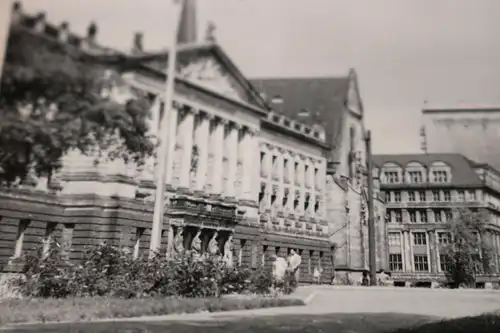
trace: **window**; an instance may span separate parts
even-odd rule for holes
[[[278,156],[274,155],[272,157],[272,175],[275,176],[276,176],[277,172],[277,157]]]
[[[310,185],[309,169],[309,165],[305,165],[304,175],[305,179],[305,183],[306,185]]]
[[[416,245],[427,245],[427,241],[426,234],[425,232],[414,232],[413,235],[413,244]]]
[[[19,222],[18,228],[15,245],[14,253],[13,258],[16,258],[21,257],[22,253],[25,234],[25,232],[28,227],[30,223],[30,220],[25,219],[21,219]]]
[[[440,267],[440,271],[443,272],[449,271],[450,267],[450,263],[448,257],[445,255],[441,254],[439,255]]]
[[[401,192],[399,191],[395,191],[393,192],[394,200],[392,201],[397,202],[401,202]]]
[[[384,171],[387,183],[398,183],[399,181],[399,176],[397,171]]]
[[[451,211],[447,210],[445,212],[445,220],[447,221],[451,221],[453,219],[453,215]]]
[[[283,163],[283,169],[284,179],[287,183],[289,180],[289,160],[286,158],[284,158]]]
[[[441,211],[439,210],[433,210],[434,217],[434,221],[437,222],[442,222],[442,218]]]
[[[445,183],[448,181],[447,172],[443,170],[436,170],[432,171],[433,182],[440,183]]]
[[[411,183],[421,183],[422,181],[422,172],[420,171],[410,171],[408,172],[409,176],[409,179]]]
[[[469,190],[467,194],[469,202],[470,201],[475,201],[476,199],[476,195],[475,191],[471,190]]]
[[[449,190],[447,190],[443,191],[443,193],[444,201],[448,202],[451,201],[451,194]]]
[[[420,191],[418,192],[419,194],[419,201],[422,202],[426,202],[426,195],[425,191]]]
[[[449,232],[439,232],[438,235],[438,244],[441,245],[445,245],[450,243],[451,241],[451,236]]]
[[[414,202],[416,201],[416,197],[415,192],[410,191],[409,193],[408,191],[408,201],[410,202]]]
[[[426,210],[420,210],[419,212],[420,218],[420,222],[425,223],[429,222],[428,221],[427,212]]]
[[[43,257],[47,257],[49,255],[51,247],[53,240],[53,234],[57,226],[57,223],[49,222],[46,226],[45,235],[43,241]]]
[[[300,181],[299,174],[299,163],[297,162],[295,162],[294,167],[295,182],[297,185]]]
[[[459,190],[461,191],[458,191],[458,201],[464,202],[465,200],[465,192],[463,190]]]
[[[389,254],[389,267],[390,271],[403,271],[403,265],[402,258],[402,254]]]
[[[140,243],[142,235],[144,234],[145,228],[136,228],[136,232],[135,239],[133,254],[133,258],[136,259],[139,257],[141,244]]]
[[[389,246],[400,247],[401,245],[401,234],[398,232],[392,232],[388,234],[388,242]]]
[[[439,190],[434,190],[432,191],[433,197],[433,201],[437,201],[436,202],[442,201],[440,199],[440,194]]]
[[[396,222],[397,222],[401,223],[402,221],[402,214],[401,210],[397,210],[395,216],[396,214],[395,218]]]
[[[385,218],[385,222],[391,222],[392,220],[392,212],[393,214],[392,210],[387,210],[386,213]]]
[[[416,216],[416,212],[413,210],[408,212],[410,213],[409,214],[410,222],[417,222]]]
[[[416,272],[428,272],[429,270],[428,258],[427,255],[414,255],[414,268]]]
[[[314,184],[312,185],[316,186],[320,184],[321,183],[319,177],[319,170],[318,168],[314,168]]]

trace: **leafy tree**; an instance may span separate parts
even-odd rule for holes
[[[462,285],[469,286],[474,286],[476,281],[476,275],[479,274],[489,273],[491,252],[491,244],[488,243],[487,230],[487,224],[489,219],[488,212],[484,209],[475,210],[462,208],[456,211],[453,218],[447,225],[450,233],[450,237],[447,244],[443,246],[440,251],[445,256],[446,264],[446,274],[448,279],[453,285],[458,286]]]
[[[84,155],[96,152],[105,153],[110,159],[121,158],[133,161],[139,164],[153,151],[153,145],[147,136],[147,116],[151,103],[145,94],[121,103],[102,96],[102,91],[112,83],[104,75],[110,66],[97,57],[88,55],[80,49],[36,34],[20,26],[12,26],[7,46],[0,90],[0,182],[11,185],[16,180],[25,180],[29,170],[37,174],[49,176],[55,170],[61,167],[60,162],[63,155],[73,149],[79,149]]]

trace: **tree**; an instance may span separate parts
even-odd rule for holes
[[[488,212],[484,209],[475,210],[462,208],[453,213],[454,217],[447,225],[449,232],[448,244],[444,245],[440,250],[443,255],[446,262],[446,274],[448,279],[453,285],[458,286],[462,285],[469,286],[474,286],[476,281],[476,274],[489,273],[491,252],[491,246],[488,242],[487,231],[487,224],[489,219]]]
[[[147,117],[151,103],[146,96],[139,93],[137,97],[120,104],[102,96],[102,92],[110,83],[104,74],[109,66],[96,57],[90,56],[75,47],[36,34],[20,26],[12,26],[7,46],[4,68],[0,89],[0,182],[11,185],[16,179],[24,180],[31,169],[38,175],[50,175],[53,171],[61,167],[61,156],[73,149],[78,149],[86,155],[95,151],[104,152],[110,159],[121,158],[141,164],[146,156],[152,154],[154,146],[147,136]]]

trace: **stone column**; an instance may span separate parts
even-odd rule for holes
[[[202,192],[207,182],[208,151],[209,137],[210,120],[212,116],[204,112],[200,114],[200,124],[197,129],[196,136],[196,143],[198,150],[198,163],[196,173],[196,191]]]
[[[173,106],[172,106],[170,110],[167,114],[168,118],[169,116],[168,123],[168,129],[169,133],[168,137],[168,145],[167,143],[168,148],[166,170],[166,184],[172,184],[173,176],[173,170],[175,154],[176,140],[177,135],[178,115],[178,108]]]
[[[180,187],[187,190],[190,186],[190,181],[191,163],[193,147],[194,121],[197,110],[188,108],[184,108],[184,116],[182,122],[180,126],[180,130],[182,137],[182,143],[183,147],[181,159],[181,168],[180,183]]]
[[[311,188],[310,195],[311,199],[310,210],[312,216],[316,216],[315,210],[316,198],[315,179],[315,161],[311,160],[312,162],[310,166],[310,182]]]
[[[252,151],[253,147],[252,143],[253,137],[252,131],[249,128],[245,127],[241,144],[241,150],[246,153],[243,156],[243,170],[242,193],[242,198],[245,200],[252,200],[252,175],[254,167],[253,165],[253,158],[254,152]],[[268,158],[268,153],[266,153],[266,158]]]
[[[435,230],[429,230],[428,233],[428,240],[429,260],[429,264],[431,273],[437,273],[438,271],[438,260],[436,239],[436,235]]]
[[[217,119],[216,127],[214,133],[214,154],[213,175],[212,182],[213,180],[212,192],[216,194],[222,194],[222,184],[223,180],[222,169],[222,164],[224,144],[224,128],[227,122],[225,119]]]
[[[238,144],[239,130],[241,129],[241,125],[234,122],[230,124],[230,130],[228,138],[227,137],[228,143],[228,176],[227,187],[224,191],[226,196],[233,198],[236,197],[236,188],[235,186],[237,173],[238,153]]]
[[[402,232],[403,237],[404,249],[403,256],[404,254],[404,271],[407,272],[411,272],[413,271],[411,255],[412,249],[411,239],[409,231],[406,230]]]

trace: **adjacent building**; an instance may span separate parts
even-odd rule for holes
[[[174,106],[168,114],[168,160],[166,172],[167,198],[161,248],[167,254],[174,251],[174,242],[189,250],[194,238],[200,237],[203,252],[212,238],[216,240],[222,253],[231,247],[235,263],[255,268],[268,264],[271,254],[285,256],[294,248],[302,255],[301,282],[311,281],[314,268],[321,268],[323,282],[330,283],[335,269],[359,274],[368,266],[366,180],[363,111],[354,70],[344,78],[269,80],[248,80],[211,36],[202,42],[196,38],[194,1],[189,0],[182,14],[174,92]],[[34,186],[0,191],[0,222],[1,242],[0,261],[4,271],[16,270],[23,252],[56,236],[71,250],[70,258],[77,258],[86,245],[105,240],[119,246],[131,247],[135,256],[145,255],[149,249],[154,191],[158,170],[152,157],[141,167],[119,160],[94,162],[95,158],[72,150],[62,159],[63,168],[50,180],[39,178]],[[18,2],[13,8],[11,30],[43,43],[61,44],[106,62],[105,78],[110,84],[102,90],[103,97],[122,102],[145,95],[151,102],[149,129],[152,137],[158,137],[164,110],[163,95],[165,79],[164,69],[169,59],[168,51],[150,52],[143,49],[143,35],[134,36],[131,53],[124,54],[99,44],[97,27],[93,22],[84,37],[72,33],[67,22],[55,25],[47,21],[45,14],[27,15]],[[385,268],[385,222],[382,202],[377,197],[378,255],[379,268]]]
[[[421,131],[424,152],[433,153],[456,153],[465,155],[475,161],[481,161],[489,164],[500,171],[500,151],[498,145],[500,138],[500,133],[498,129],[500,125],[500,107],[496,107],[461,107],[459,108],[447,107],[440,108],[436,107],[429,107],[422,110],[423,122],[423,127]]]
[[[429,154],[374,155],[374,173],[380,177],[380,189],[384,194],[386,205],[385,219],[387,224],[388,250],[387,254],[389,269],[396,284],[412,283],[429,284],[445,280],[445,261],[439,247],[449,242],[450,236],[443,224],[453,218],[453,209],[461,207],[467,207],[473,209],[485,209],[489,213],[488,234],[479,236],[489,238],[493,248],[493,270],[497,276],[483,277],[477,281],[484,282],[498,281],[500,263],[500,172],[486,164],[479,164],[459,154]]]

